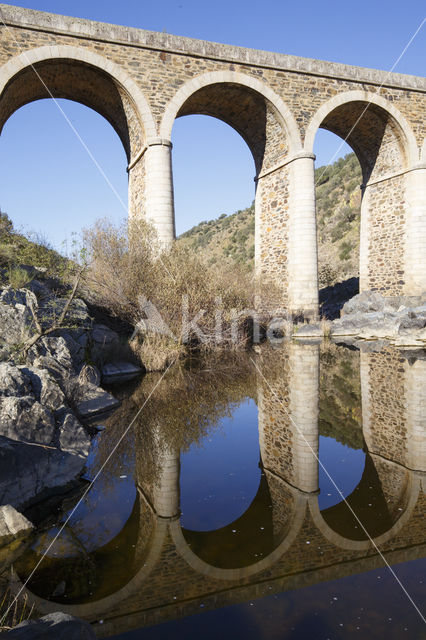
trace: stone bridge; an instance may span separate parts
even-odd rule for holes
[[[424,527],[426,456],[426,360],[402,358],[396,350],[355,354],[359,368],[362,399],[362,432],[366,460],[356,487],[346,499],[364,526],[351,517],[343,500],[331,507],[319,509],[319,420],[320,363],[318,345],[291,344],[288,350],[277,351],[277,376],[271,376],[271,360],[267,353],[258,359],[257,392],[260,455],[263,471],[256,495],[243,516],[221,529],[206,533],[190,531],[182,527],[180,516],[180,451],[171,444],[164,416],[152,438],[143,430],[138,446],[137,479],[139,492],[131,516],[109,547],[121,559],[132,541],[135,550],[129,561],[128,574],[116,578],[113,567],[106,566],[108,594],[78,604],[55,603],[37,596],[27,588],[26,593],[39,611],[46,613],[60,609],[93,622],[100,637],[108,637],[132,629],[200,612],[200,606],[212,609],[370,570],[384,565],[376,549],[384,553],[390,564],[423,557],[426,543]],[[245,530],[246,536],[234,541],[234,530]],[[265,541],[259,538],[259,524],[264,524]],[[15,589],[23,585],[16,575]]]
[[[0,128],[19,107],[34,100],[51,97],[72,99],[92,108],[107,119],[119,135],[128,158],[130,216],[148,218],[156,227],[162,242],[169,246],[175,236],[171,150],[171,134],[175,118],[192,114],[205,114],[221,119],[239,132],[252,152],[256,170],[255,259],[257,272],[274,278],[282,287],[282,306],[316,316],[318,308],[317,249],[313,145],[318,128],[327,129],[346,139],[357,155],[363,174],[360,249],[360,288],[380,290],[385,295],[415,295],[426,290],[426,79],[416,77],[242,48],[67,17],[0,4]]]

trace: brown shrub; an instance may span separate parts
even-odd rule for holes
[[[161,249],[154,229],[142,220],[116,227],[107,220],[100,220],[91,229],[84,231],[84,243],[89,262],[87,285],[95,295],[97,303],[109,309],[112,313],[137,327],[145,342],[136,341],[132,343],[145,365],[144,357],[151,362],[149,368],[163,368],[170,357],[178,357],[182,350],[180,346],[210,349],[216,346],[245,345],[250,324],[245,321],[244,309],[250,309],[254,307],[255,286],[254,277],[238,266],[208,264],[200,253],[176,243],[169,249]],[[187,319],[191,321],[197,318],[196,324],[200,331],[190,327],[186,334],[182,333],[183,320],[183,308]],[[240,331],[237,342],[231,330],[237,316]],[[153,305],[162,318],[151,313]],[[145,317],[149,322],[140,323]],[[220,337],[217,330],[220,325]]]

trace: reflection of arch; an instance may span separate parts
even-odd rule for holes
[[[61,604],[39,597],[26,587],[21,591],[23,584],[14,570],[10,586],[15,594],[19,592],[28,597],[30,603],[34,603],[35,608],[44,614],[55,612],[59,608],[65,613],[78,617],[90,619],[97,615],[103,614],[134,593],[145,584],[146,580],[158,562],[164,543],[168,526],[167,521],[153,517],[153,527],[149,544],[144,555],[140,560],[141,568],[135,576],[123,587],[113,594],[96,601],[83,604]],[[145,500],[140,496],[140,501]]]
[[[198,531],[182,528],[183,535],[194,553],[208,564],[223,568],[235,568],[247,566],[257,554],[267,556],[273,549],[273,524],[272,503],[267,480],[265,473],[262,473],[256,495],[245,512],[230,523],[214,530]]]
[[[357,90],[338,94],[326,102],[321,106],[313,117],[307,129],[304,147],[309,152],[313,152],[315,137],[318,130],[325,119],[335,110],[344,105],[357,102],[374,105],[380,108],[390,115],[399,128],[404,148],[407,154],[407,159],[410,166],[414,165],[418,160],[418,149],[416,140],[413,131],[405,118],[392,103],[377,94],[366,91]]]
[[[420,486],[420,480],[413,472],[407,471],[408,477],[408,481],[401,498],[405,503],[405,509],[402,514],[389,530],[382,534],[373,538],[375,545],[379,546],[396,536],[399,532],[407,523],[411,517],[419,496]],[[336,546],[346,549],[356,551],[368,550],[373,547],[372,543],[368,540],[355,540],[344,537],[330,527],[324,518],[319,508],[318,499],[316,495],[309,498],[309,508],[314,522],[318,529],[326,539]]]
[[[249,577],[267,569],[273,565],[284,554],[294,541],[303,523],[306,511],[306,506],[307,496],[296,490],[294,492],[294,509],[293,518],[289,525],[286,537],[280,543],[275,550],[270,553],[267,557],[248,566],[234,569],[225,569],[214,566],[204,561],[193,552],[185,538],[179,521],[175,521],[170,524],[170,532],[177,551],[186,562],[197,572],[213,578],[230,581],[237,580]]]
[[[123,120],[126,120],[126,127],[130,130],[129,121],[132,109],[143,128],[140,137],[155,137],[156,133],[154,122],[149,106],[142,92],[135,82],[117,65],[111,61],[86,49],[61,44],[60,46],[44,46],[24,52],[9,61],[0,68],[0,92],[2,100],[8,95],[11,100],[10,104],[5,105],[6,115],[0,123],[1,128],[10,115],[20,107],[29,102],[50,96],[35,74],[35,69],[49,70],[52,77],[46,84],[56,98],[66,98],[79,101],[97,111],[109,121],[120,136],[130,162],[130,142],[126,138]],[[64,65],[73,63],[88,74],[95,74],[104,87],[109,82],[111,89],[117,92],[117,100],[121,98],[121,104],[104,105],[105,95],[97,95],[96,90],[91,92],[90,81],[87,86],[81,89],[81,95],[73,97],[72,89],[66,87],[69,76],[65,73],[58,73],[58,64],[64,72]],[[13,96],[13,88],[15,81],[25,88],[21,96]],[[31,81],[36,83],[29,88],[29,71],[32,75]],[[113,114],[113,109],[121,107],[121,112]],[[137,147],[132,149],[132,156],[139,151]],[[144,144],[141,138],[139,145]],[[52,78],[56,73],[55,82]]]
[[[173,125],[176,118],[187,100],[201,89],[217,84],[223,85],[228,84],[247,88],[264,97],[274,108],[281,125],[287,133],[291,153],[295,153],[301,149],[301,142],[299,130],[294,117],[290,110],[280,97],[266,85],[262,82],[248,75],[231,71],[205,73],[190,80],[179,89],[166,108],[160,128],[160,136],[170,140]]]

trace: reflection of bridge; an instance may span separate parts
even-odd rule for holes
[[[114,593],[94,602],[59,607],[67,612],[95,621],[103,618],[104,624],[96,627],[100,636],[105,637],[130,629],[198,612],[200,604],[214,608],[277,592],[373,569],[382,563],[367,535],[355,524],[343,502],[320,512],[318,504],[318,461],[318,441],[319,346],[291,344],[288,349],[274,352],[275,372],[271,374],[270,354],[260,355],[258,383],[259,433],[263,472],[258,492],[243,518],[248,529],[263,519],[265,539],[258,547],[260,557],[253,562],[253,547],[241,548],[237,562],[225,553],[229,540],[227,529],[202,535],[182,529],[179,516],[179,492],[180,456],[163,441],[159,430],[146,457],[150,465],[155,458],[157,470],[147,483],[145,458],[138,459],[139,507],[131,517],[139,517],[133,576]],[[381,353],[361,353],[361,374],[363,430],[367,451],[365,468],[357,488],[347,499],[389,562],[399,562],[423,556],[425,542],[423,516],[426,503],[424,488],[426,465],[425,447],[426,405],[426,360],[403,360],[396,351],[385,351]],[[42,612],[57,610],[58,605],[30,595]],[[366,508],[364,492],[372,489],[376,500],[373,510]],[[379,509],[384,516],[376,518]]]
[[[0,47],[0,128],[17,109],[31,101],[52,96],[78,101],[100,113],[110,122],[122,141],[128,160],[130,214],[152,220],[165,244],[172,243],[175,231],[171,153],[172,128],[177,117],[194,114],[205,114],[223,120],[241,134],[252,154],[256,173],[256,264],[259,272],[274,277],[283,287],[281,303],[293,312],[317,313],[318,303],[314,165],[313,143],[319,127],[329,130],[346,139],[358,157],[363,172],[361,224],[360,289],[380,289],[385,295],[418,294],[426,289],[426,238],[425,215],[426,198],[425,79],[421,78],[222,45],[37,12],[1,5],[2,21]]]

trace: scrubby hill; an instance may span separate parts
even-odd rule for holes
[[[361,194],[360,190],[361,178],[360,166],[354,154],[349,154],[331,165],[319,168],[315,172],[318,224],[320,286],[328,286],[358,274],[359,229]],[[188,244],[196,250],[204,253],[206,259],[211,263],[222,261],[233,261],[241,263],[251,270],[254,265],[254,204],[231,215],[222,214],[218,219],[200,223],[180,236],[180,242]]]
[[[0,283],[10,284],[15,288],[23,287],[31,281],[36,274],[39,278],[42,273],[47,278],[52,277],[62,279],[68,274],[71,266],[71,261],[61,255],[49,246],[44,239],[34,236],[27,237],[14,229],[12,222],[6,213],[0,211]]]

